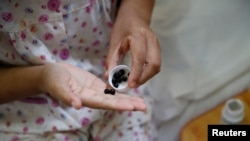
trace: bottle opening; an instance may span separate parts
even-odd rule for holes
[[[242,109],[242,107],[240,103],[238,101],[234,100],[232,101],[230,101],[228,107],[229,105],[229,109],[233,111],[236,111]]]

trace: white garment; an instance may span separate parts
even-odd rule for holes
[[[199,100],[205,97],[234,80],[239,75],[250,69],[250,40],[248,39],[250,36],[250,20],[249,16],[250,10],[250,1],[244,0],[194,0],[171,0],[163,1],[157,0],[153,15],[152,26],[154,30],[158,35],[162,51],[162,70],[153,80],[151,84],[155,94],[156,104],[156,117],[159,121],[168,120],[180,114],[185,108],[190,100]]]
[[[18,1],[18,0],[11,1],[4,1],[0,3],[0,63],[19,65],[34,65],[43,64],[47,62],[65,62],[86,70],[98,76],[103,76],[104,70],[104,63],[109,45],[109,38],[116,9],[116,0],[37,0],[33,1],[27,0]],[[131,89],[128,94],[142,97],[145,101],[147,105],[147,112],[118,111],[97,109],[83,107],[77,110],[72,107],[68,107],[59,101],[51,98],[50,95],[43,94],[18,100],[0,105],[0,140],[9,141],[43,140],[52,141],[56,140],[63,141],[87,140],[96,141],[113,141],[115,140],[124,141],[128,138],[135,141],[140,140],[154,140],[156,134],[152,117],[152,107],[153,103],[145,86],[135,89]]]

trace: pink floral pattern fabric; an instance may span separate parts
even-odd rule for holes
[[[47,62],[66,62],[87,70],[101,77],[104,70],[104,64],[109,44],[109,36],[115,16],[116,8],[116,0],[14,0],[3,0],[0,5],[0,63],[19,65],[38,65]],[[152,114],[151,109],[153,102],[150,98],[145,88],[140,88],[131,91],[130,95],[140,95],[146,100],[149,108],[147,112],[124,112],[104,110],[97,110],[84,107],[79,110],[68,107],[44,94],[0,105],[0,132],[1,140],[8,141],[40,141],[44,140],[49,141],[55,140],[62,141],[114,141],[119,140],[140,141],[155,140],[154,127],[152,123]]]

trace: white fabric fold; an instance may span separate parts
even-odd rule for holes
[[[162,51],[162,70],[151,82],[151,86],[155,94],[157,111],[162,115],[158,117],[162,119],[170,119],[179,114],[185,107],[190,100],[200,100],[208,96],[217,90],[222,88],[234,81],[242,74],[250,71],[250,27],[250,19],[249,15],[250,11],[250,1],[244,0],[194,0],[172,0],[162,1],[158,0],[154,10],[152,22],[152,28],[158,35]]]

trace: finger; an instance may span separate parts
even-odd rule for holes
[[[127,100],[119,98],[117,96],[101,94],[98,94],[94,91],[90,89],[84,89],[83,94],[81,96],[82,103],[86,106],[93,108],[103,109],[118,110],[133,110],[134,108],[134,106]]]
[[[129,99],[131,100],[130,101],[133,103],[134,107],[134,111],[146,111],[147,107],[144,100],[140,99],[142,100],[134,99],[134,97],[133,97]]]
[[[108,76],[108,75],[111,69],[112,68],[118,64],[120,60],[121,56],[119,55],[121,55],[119,49],[120,51],[121,42],[118,41],[120,40],[116,38],[118,37],[113,37],[115,38],[111,38],[109,51],[105,62],[105,70],[106,68],[104,75],[104,76],[107,80]]]
[[[92,86],[88,88],[91,89],[95,91],[97,91],[95,92],[101,94],[103,93],[104,95],[104,90],[111,87],[109,87],[109,86],[100,79],[96,77],[95,77],[91,84],[87,85],[88,86]],[[118,93],[120,98],[124,98],[125,100],[125,98],[136,102],[144,102],[144,100],[142,98],[134,96],[130,96],[126,94],[120,94]]]
[[[121,95],[117,95],[122,98],[126,98],[130,100],[128,101],[130,101],[134,104],[135,108],[134,110],[136,110],[145,111],[147,108],[145,102],[142,98],[135,96],[131,96],[123,94],[119,94]]]
[[[82,106],[82,104],[79,97],[77,96],[72,96],[72,99],[71,106],[75,108],[76,109],[80,109]]]
[[[55,89],[52,90],[51,94],[56,96],[61,98],[58,98],[64,103],[67,105],[73,106],[74,108],[79,109],[82,105],[80,100],[78,96],[72,93],[74,92],[71,91],[70,84],[68,84],[56,83],[55,85]],[[66,82],[68,81],[64,81],[62,82]]]
[[[145,111],[146,107],[146,105],[144,102],[134,101],[132,99],[124,98],[125,95],[123,94],[119,94],[119,93],[114,96],[112,95],[102,94],[104,93],[99,94],[94,91],[90,89],[85,89],[82,94],[81,97],[82,103],[86,106],[93,108],[101,109],[120,110],[124,110],[128,111],[135,110]]]
[[[122,99],[128,101],[134,106],[134,110],[145,111],[147,108],[145,102],[142,98],[134,96],[132,96],[125,94],[116,93],[115,96],[120,99]]]
[[[126,99],[124,98],[137,102],[143,102],[145,101],[141,98],[136,96],[132,96],[125,94],[119,94],[118,92],[118,97],[122,98]]]
[[[130,38],[130,44],[131,52],[132,62],[132,66],[128,81],[129,87],[132,88],[138,87],[138,83],[139,79],[140,78],[143,71],[144,63],[146,59],[146,52],[147,54],[146,45],[146,40],[142,38],[137,38],[135,41],[135,38]]]
[[[118,98],[126,100],[124,99],[126,99],[132,103],[135,107],[135,109],[146,109],[144,100],[142,98],[134,96],[130,96],[126,94],[121,94],[116,92],[116,94],[115,94]],[[103,86],[103,83],[101,83],[98,85],[96,85],[97,83],[93,85],[92,84],[93,88],[92,86],[91,89],[96,91],[97,94],[104,94],[104,90],[108,87],[104,84]]]
[[[126,100],[133,104],[134,108],[134,110],[144,110],[146,109],[146,105],[144,100],[142,98],[134,96],[132,96],[125,94],[116,93],[115,96],[120,99]]]
[[[149,49],[151,50],[147,52],[147,56],[146,61],[143,72],[142,73],[141,77],[139,81],[140,85],[143,84],[155,75],[160,72],[161,62],[161,55],[160,46],[157,38],[155,37],[157,36],[151,37],[153,36],[148,36],[147,45],[148,51]]]
[[[80,92],[82,88],[79,82],[80,81],[75,80],[74,82],[70,81],[69,82],[69,87],[66,87],[68,92],[72,92],[67,94],[70,95],[68,94],[72,95],[72,99],[71,104],[74,108],[79,109],[83,106],[82,105],[81,101],[79,97],[79,92]]]

